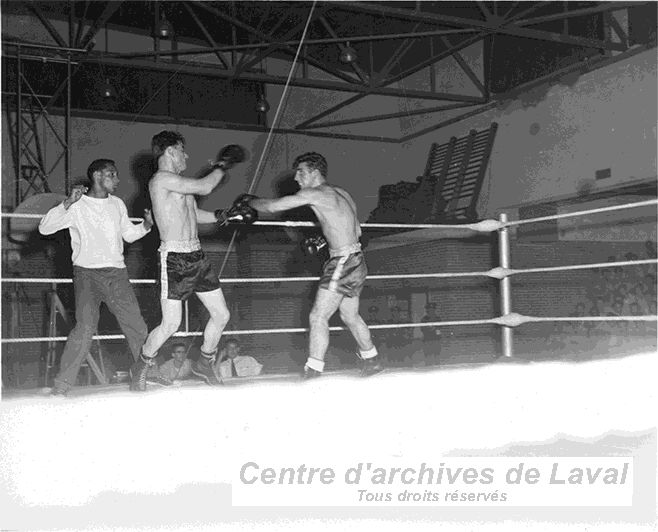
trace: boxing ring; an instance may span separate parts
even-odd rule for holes
[[[374,229],[418,230],[425,229],[435,231],[440,238],[496,233],[499,265],[486,271],[410,273],[401,274],[369,275],[367,280],[452,279],[480,277],[497,280],[499,284],[501,314],[490,318],[465,320],[445,320],[388,324],[369,324],[370,330],[487,325],[494,325],[500,327],[501,343],[501,352],[494,357],[512,361],[514,354],[514,329],[527,323],[566,322],[653,322],[658,321],[657,315],[597,316],[536,316],[519,314],[513,311],[511,277],[525,274],[598,269],[657,264],[658,259],[646,259],[564,265],[560,266],[516,269],[512,267],[511,260],[509,232],[514,228],[530,224],[622,210],[630,210],[658,204],[657,199],[527,219],[509,220],[506,214],[501,214],[498,220],[488,219],[477,223],[452,225],[432,224],[361,223],[363,230]],[[316,282],[320,277],[295,277],[222,278],[222,283],[229,285],[281,282]],[[255,329],[225,330],[224,336],[236,336],[309,332],[307,327],[259,328]],[[72,283],[72,279],[56,278],[10,278],[2,278],[2,283],[49,284],[54,290],[58,284]],[[42,342],[66,342],[67,336],[40,336],[21,338],[2,338],[2,345]],[[313,222],[291,221],[258,221],[253,225],[295,228],[317,227]],[[175,333],[175,337],[188,337],[203,336],[201,331],[189,331],[186,306],[185,330]],[[123,334],[97,334],[92,338],[99,341],[124,339]],[[2,213],[2,218],[41,218],[40,214],[20,214]],[[132,279],[133,284],[156,284],[155,279]],[[329,331],[342,331],[347,329],[341,326],[332,326]],[[133,222],[142,218],[132,218]]]
[[[634,503],[627,507],[525,508],[477,507],[478,530],[508,530],[510,518],[524,521],[524,530],[550,529],[558,522],[568,531],[573,523],[593,523],[600,530],[642,530],[655,514],[655,393],[656,353],[651,351],[626,357],[592,360],[584,364],[545,360],[530,364],[489,364],[445,371],[388,372],[366,379],[339,373],[301,383],[277,379],[242,378],[240,386],[209,387],[205,385],[161,388],[137,395],[123,385],[83,387],[90,391],[68,398],[21,394],[0,403],[0,485],[6,484],[8,496],[0,492],[5,522],[11,528],[141,530],[305,530],[326,528],[331,520],[342,530],[398,530],[406,525],[417,530],[472,530],[473,507],[379,505],[350,508],[298,507],[293,502],[273,507],[234,505],[242,464],[296,466],[302,463],[340,468],[359,462],[411,464],[447,462],[460,457],[534,456],[632,457],[634,465]],[[471,225],[399,224],[363,224],[363,227],[430,228],[443,233],[498,234],[499,265],[489,270],[450,273],[436,272],[396,275],[370,275],[369,280],[485,277],[499,281],[501,314],[487,319],[372,325],[372,330],[402,328],[486,324],[499,326],[502,344],[499,360],[514,360],[514,329],[527,323],[549,321],[656,321],[656,315],[624,316],[542,317],[513,313],[510,277],[532,273],[656,264],[656,259],[566,265],[558,267],[515,269],[510,262],[509,232],[516,226],[547,219],[506,220],[505,216]],[[225,284],[315,281],[317,277],[223,278]],[[305,327],[227,331],[225,335],[304,333]],[[65,337],[2,338],[2,345],[65,341]],[[73,282],[63,278],[6,279],[2,283],[61,284]],[[595,212],[654,206],[653,200],[600,209]],[[312,226],[305,222],[257,222],[261,225]],[[123,335],[96,335],[95,339],[122,339]],[[197,332],[178,332],[177,337],[198,336]],[[133,283],[154,283],[149,279],[135,279]]]

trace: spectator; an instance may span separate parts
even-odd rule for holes
[[[192,374],[191,369],[191,361],[187,358],[188,350],[184,343],[175,343],[172,347],[172,358],[163,363],[159,368],[159,372],[161,377],[173,382],[189,378]]]
[[[216,371],[220,374],[221,378],[256,376],[261,373],[263,366],[253,357],[246,355],[240,355],[240,346],[237,340],[233,339],[229,339],[226,343],[219,359],[221,361],[216,366]]]

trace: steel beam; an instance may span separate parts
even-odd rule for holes
[[[327,80],[313,80],[293,77],[290,81],[291,86],[358,93],[421,99],[455,101],[471,103],[484,103],[484,99],[480,97],[447,93],[399,89],[386,87],[370,87],[358,84],[353,84]],[[232,78],[234,74],[233,70],[221,70],[214,68],[208,68],[195,65],[157,63],[142,61],[127,61],[104,56],[103,63],[136,68],[159,70],[170,72],[182,72],[222,78]],[[244,72],[240,77],[247,80],[284,86],[287,82],[287,78],[283,76],[276,76],[254,72]],[[99,59],[90,57],[77,60],[82,63],[97,63]]]
[[[386,15],[411,20],[418,20],[424,22],[436,22],[460,27],[475,28],[488,32],[573,45],[601,49],[621,51],[626,50],[621,44],[612,42],[564,35],[560,33],[556,33],[539,30],[533,30],[516,26],[447,15],[425,12],[418,12],[398,8],[386,7],[380,4],[374,5],[366,3],[346,1],[339,5],[344,8],[352,8],[359,11],[381,15]]]

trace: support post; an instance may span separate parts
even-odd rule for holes
[[[510,268],[510,255],[509,234],[507,226],[498,230],[499,240],[498,250],[499,252],[499,266],[503,268]],[[503,316],[511,313],[511,280],[508,275],[500,280],[500,302],[501,312]],[[501,326],[502,356],[509,358],[513,357],[513,327]],[[508,221],[507,214],[503,213],[499,217],[499,221],[504,223]]]

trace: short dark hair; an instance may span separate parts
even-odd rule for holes
[[[178,343],[174,343],[171,347],[171,350],[172,352],[176,350],[177,348],[181,348],[181,347],[187,350],[187,346],[184,343],[180,342],[176,342]]]
[[[235,345],[237,348],[240,345],[237,339],[231,338],[226,341],[225,346],[227,347],[230,345]]]
[[[93,182],[93,173],[104,170],[111,166],[116,166],[115,161],[108,159],[96,159],[88,166],[87,171],[87,176],[90,182]]]
[[[153,157],[157,161],[169,146],[175,146],[179,143],[185,145],[185,140],[182,134],[175,131],[165,130],[153,136],[151,145]]]
[[[322,177],[326,179],[328,171],[328,165],[326,159],[320,154],[316,152],[308,152],[298,156],[293,163],[293,169],[296,169],[298,165],[305,162],[310,170],[318,170],[322,176]]]

